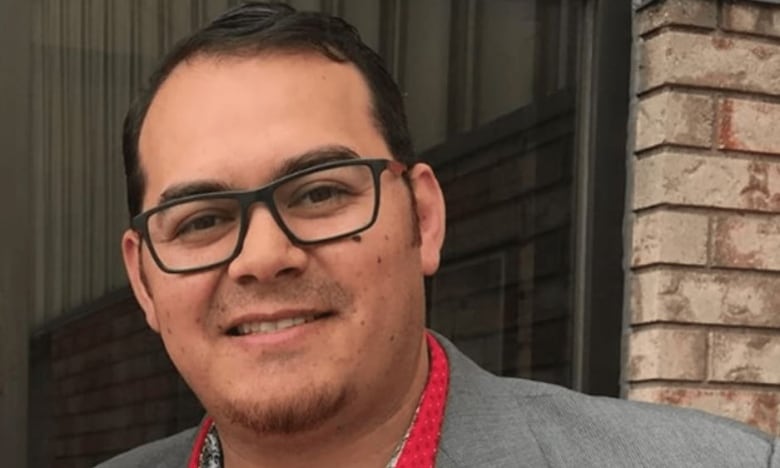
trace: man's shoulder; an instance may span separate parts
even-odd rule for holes
[[[754,428],[729,419],[694,410],[583,394],[558,386],[521,379],[498,377],[480,369],[448,343],[445,347],[451,362],[451,383],[443,437],[442,466],[464,466],[475,463],[493,466],[751,466],[780,466],[780,454],[777,439]]]
[[[628,437],[633,433],[645,440],[655,441],[667,439],[669,429],[678,436],[686,433],[701,436],[700,431],[736,441],[753,442],[766,447],[773,437],[755,428],[731,419],[694,409],[609,397],[588,395],[560,386],[514,378],[495,377],[495,383],[504,393],[508,405],[536,422],[538,427],[550,427],[565,422],[572,434],[602,436],[612,432]]]
[[[141,467],[155,468],[182,467],[186,465],[196,433],[197,428],[191,428],[166,438],[151,442],[123,453],[100,464],[95,468],[136,468]]]
[[[649,466],[727,466],[778,466],[770,463],[770,458],[779,456],[777,439],[755,428],[733,420],[693,409],[613,398],[587,395],[552,385],[534,384],[529,392],[529,382],[518,379],[500,379],[505,387],[513,395],[517,412],[529,420],[530,430],[543,453],[551,457],[574,462],[579,459],[600,460],[604,459],[627,460]]]

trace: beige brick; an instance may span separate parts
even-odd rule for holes
[[[633,323],[670,322],[780,328],[780,276],[732,271],[691,271],[668,267],[659,270],[640,272],[633,275],[631,289]]]
[[[689,25],[712,28],[717,25],[717,3],[711,0],[667,0],[650,6],[639,11],[636,16],[636,29],[639,34],[644,34],[660,27],[671,25]]]
[[[749,332],[715,331],[711,332],[710,341],[710,361],[708,378],[712,381],[766,384],[780,384],[780,331],[770,332]]]
[[[632,266],[643,266],[658,263],[664,263],[698,265],[706,264],[707,256],[708,217],[702,214],[667,211],[659,211],[652,213],[638,216],[634,224]]]
[[[709,156],[699,156],[671,150],[639,159],[636,164],[633,205],[636,210],[662,204],[671,204],[780,212],[780,162],[753,161],[733,158]]]
[[[780,95],[780,75],[777,71],[780,67],[780,46],[748,39],[708,35],[677,31],[667,31],[640,43],[640,65],[638,79],[639,90],[645,90],[665,84],[682,84]]]
[[[712,260],[713,266],[755,269],[773,271],[780,270],[780,217],[773,215],[735,215],[716,216],[713,223]]]
[[[774,104],[763,102],[726,98],[719,103],[718,142],[718,148],[733,150],[780,154],[780,133],[777,128],[780,121],[780,104]]]
[[[658,94],[641,99],[638,105],[636,135],[636,149],[641,150],[663,144],[676,144],[709,148],[712,142],[713,127],[715,122],[713,101],[712,97],[679,92],[665,91]]]
[[[677,406],[696,409],[737,420],[769,433],[780,435],[780,389],[776,390],[759,391],[736,389],[717,389],[674,387],[659,385],[651,385],[630,389],[627,395],[629,399]]]
[[[628,379],[632,381],[655,380],[660,379],[698,381],[702,380],[706,377],[707,351],[707,332],[693,327],[685,329],[671,329],[661,327],[638,330],[632,333],[629,339],[629,352]]]
[[[774,5],[765,5],[743,1],[733,3],[728,1],[724,4],[722,16],[722,28],[726,30],[749,33],[759,34],[769,36],[780,37],[780,6]]]

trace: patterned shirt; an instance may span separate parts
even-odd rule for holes
[[[426,333],[426,337],[430,359],[430,367],[427,381],[412,421],[404,436],[399,442],[386,468],[428,468],[434,466],[442,427],[449,381],[449,366],[446,355],[442,347],[430,333]],[[216,426],[210,417],[206,417],[202,423],[195,441],[188,466],[188,468],[223,468],[223,460],[222,451]]]

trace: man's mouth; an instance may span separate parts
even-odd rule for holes
[[[276,320],[258,320],[246,322],[229,328],[227,332],[228,336],[242,336],[254,334],[266,334],[302,325],[308,323],[330,316],[333,312],[325,312],[285,318]]]

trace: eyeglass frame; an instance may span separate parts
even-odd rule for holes
[[[322,163],[286,175],[256,189],[221,191],[190,195],[165,202],[132,217],[130,226],[148,245],[150,253],[158,267],[163,271],[170,274],[194,273],[212,269],[231,262],[239,256],[243,248],[249,225],[249,208],[256,203],[262,202],[268,209],[277,225],[291,242],[297,245],[312,245],[329,242],[355,235],[372,227],[377,219],[380,205],[381,175],[384,170],[388,169],[397,176],[405,176],[408,170],[407,165],[394,159],[376,158],[355,158]],[[285,223],[280,214],[273,197],[275,189],[293,179],[327,169],[356,165],[370,166],[374,188],[374,208],[371,218],[365,225],[350,231],[330,237],[307,241],[296,236]],[[148,220],[153,215],[174,206],[194,201],[207,200],[216,198],[232,198],[238,201],[240,209],[240,219],[239,232],[234,249],[225,259],[198,267],[177,269],[167,267],[157,253],[149,233]]]

